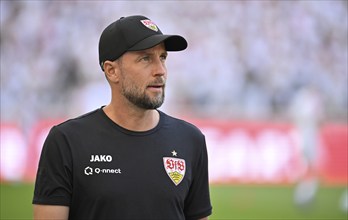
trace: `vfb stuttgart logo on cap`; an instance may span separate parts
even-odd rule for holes
[[[142,24],[148,28],[152,30],[157,32],[158,30],[158,28],[156,24],[150,20],[141,20]]]
[[[185,175],[186,167],[185,160],[183,159],[171,157],[163,157],[164,167],[168,175],[173,182],[176,186],[180,184],[180,183],[183,179]]]

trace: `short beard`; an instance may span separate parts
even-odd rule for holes
[[[163,104],[165,95],[164,94],[164,87],[161,95],[159,95],[152,99],[145,93],[141,93],[138,89],[133,86],[128,87],[124,86],[122,88],[122,93],[125,98],[130,102],[136,106],[140,108],[149,110],[150,109],[156,109],[160,107]]]

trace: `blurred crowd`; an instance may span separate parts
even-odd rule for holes
[[[325,120],[347,123],[348,98],[347,55],[347,16],[348,6],[347,1],[311,1],[306,1],[1,1],[1,121],[14,121],[26,127],[40,119],[51,118],[65,118],[79,115],[108,103],[110,95],[108,85],[98,64],[98,43],[100,34],[107,25],[120,17],[135,14],[142,14],[152,19],[164,33],[184,35],[190,45],[186,51],[178,53],[170,53],[167,63],[169,76],[164,110],[177,116],[247,120],[288,120],[292,101],[306,88],[314,89],[321,104],[317,106],[325,115]]]

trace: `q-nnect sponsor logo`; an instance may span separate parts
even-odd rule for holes
[[[121,174],[121,169],[119,168],[105,168],[93,167],[87,166],[84,170],[84,174],[88,176],[94,175],[105,174]],[[108,163],[112,161],[112,156],[110,155],[91,155],[90,163],[91,162],[106,162]]]
[[[114,168],[109,169],[111,168],[100,168],[96,167],[94,168],[87,166],[84,170],[85,175],[90,176],[90,175],[101,174],[122,174],[120,168],[112,169]]]

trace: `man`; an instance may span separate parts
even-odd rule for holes
[[[101,35],[99,45],[99,62],[111,87],[112,101],[106,106],[74,119],[65,122],[52,128],[44,144],[38,169],[33,202],[35,219],[93,219],[97,220],[110,219],[207,219],[212,209],[209,195],[207,153],[204,136],[197,128],[186,122],[169,116],[157,109],[163,103],[167,74],[165,63],[168,51],[178,51],[186,49],[187,43],[183,37],[176,35],[163,35],[155,23],[143,16],[130,16],[121,18],[108,26]]]

